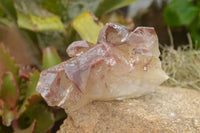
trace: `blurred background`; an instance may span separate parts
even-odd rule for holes
[[[138,26],[145,26],[154,27],[157,33],[159,39],[163,68],[171,78],[163,85],[172,86],[181,86],[196,89],[200,89],[200,80],[190,83],[195,79],[200,79],[200,69],[199,71],[200,61],[199,51],[200,45],[200,0],[0,0],[0,119],[0,133],[7,133],[11,132],[20,133],[25,132],[46,133],[44,132],[52,133],[56,132],[59,128],[63,121],[67,116],[63,110],[57,108],[49,107],[35,90],[39,77],[41,71],[58,64],[62,61],[69,59],[66,50],[69,44],[75,41],[83,39],[95,44],[100,30],[107,22],[119,23],[133,29]]]

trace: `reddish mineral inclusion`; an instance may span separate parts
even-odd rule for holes
[[[139,97],[152,91],[164,81],[168,78],[168,77],[162,69],[159,57],[160,53],[158,47],[158,39],[154,28],[148,27],[139,27],[132,31],[120,24],[108,23],[101,31],[96,45],[90,43],[86,41],[80,41],[74,42],[68,47],[67,52],[71,59],[46,70],[41,73],[39,82],[37,86],[37,90],[50,106],[58,106],[70,111],[75,110],[94,100],[109,100]]]

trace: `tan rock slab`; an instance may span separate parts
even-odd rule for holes
[[[129,99],[121,101],[113,101],[103,102],[101,101],[93,102],[83,107],[76,111],[72,112],[68,114],[68,118],[65,120],[58,133],[200,133],[200,92],[195,90],[188,89],[182,88],[176,88],[160,87],[154,92],[146,95],[135,99]]]

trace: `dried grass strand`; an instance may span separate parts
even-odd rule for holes
[[[176,51],[173,47],[166,46],[162,47],[163,49],[163,51],[161,55],[162,61],[162,66],[164,70],[169,76],[170,78],[164,84],[168,86],[176,86],[189,88],[196,89],[200,90],[200,51],[198,50],[194,50],[191,46],[191,44],[187,46],[183,46],[179,47]]]

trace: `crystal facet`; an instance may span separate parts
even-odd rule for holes
[[[88,50],[91,45],[91,44],[84,40],[82,41],[78,41],[74,42],[71,44],[70,45],[67,49],[66,51],[70,57],[74,57],[79,56],[83,53]]]
[[[71,111],[75,110],[94,100],[108,100],[130,98],[141,96],[154,90],[159,85],[168,78],[168,77],[162,69],[160,60],[159,59],[158,39],[154,28],[148,27],[139,27],[132,31],[121,25],[112,23],[108,23],[101,31],[96,45],[91,44],[86,41],[80,41],[74,42],[68,47],[67,52],[73,58],[58,65],[48,69],[42,72],[40,78],[37,88],[37,91],[40,93],[50,106],[58,106]]]

